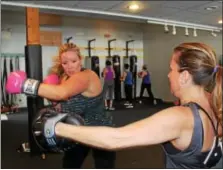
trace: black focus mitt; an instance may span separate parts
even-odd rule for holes
[[[76,114],[66,113],[59,113],[53,109],[49,108],[45,108],[41,110],[40,110],[34,119],[32,125],[32,131],[34,139],[37,144],[42,151],[61,152],[65,151],[77,145],[75,142],[68,139],[63,138],[55,136],[55,127],[58,122],[61,122],[73,125],[79,126],[84,124],[84,120],[80,116]]]

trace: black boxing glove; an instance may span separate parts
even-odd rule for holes
[[[78,115],[76,114],[72,114],[72,115],[65,113],[59,113],[54,110],[50,108],[45,108],[39,111],[37,115],[33,122],[32,126],[32,130],[34,138],[37,144],[41,150],[48,151],[59,152],[64,151],[75,146],[77,144],[76,143],[68,139],[63,138],[55,136],[55,127],[58,122],[61,122],[73,125],[83,125],[84,123],[83,119]]]

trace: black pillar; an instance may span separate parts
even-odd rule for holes
[[[42,81],[43,78],[42,73],[42,52],[41,45],[28,45],[26,46],[25,47],[25,58],[27,77],[30,78],[31,78]],[[27,97],[28,117],[28,125],[29,133],[28,131],[29,139],[30,151],[31,155],[33,155],[39,153],[40,153],[40,149],[37,146],[35,141],[34,140],[32,132],[32,123],[34,118],[39,110],[44,107],[44,103],[43,98],[39,97]]]

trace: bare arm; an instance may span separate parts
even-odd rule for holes
[[[41,83],[38,91],[38,95],[45,98],[52,100],[65,100],[70,97],[74,95],[79,94],[87,90],[89,86],[90,80],[89,71],[87,70],[76,74],[75,74],[72,76],[70,78],[59,85],[52,85]]]
[[[104,68],[103,71],[103,76],[105,79],[106,73],[106,68]]]
[[[125,81],[126,75],[127,75],[126,72],[123,72],[122,76],[121,77],[121,81]]]
[[[142,73],[141,78],[142,78],[148,74],[146,71],[142,71]]]
[[[61,123],[58,123],[55,128],[56,134],[59,136],[67,138],[89,145],[110,150],[116,150],[130,147],[150,145],[162,143],[168,141],[179,138],[184,125],[185,119],[185,114],[182,114],[182,109],[178,109],[181,107],[173,107],[164,110],[150,117],[125,126],[120,128],[104,127],[96,127],[74,126]]]

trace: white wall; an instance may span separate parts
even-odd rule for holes
[[[77,17],[73,17],[63,16],[63,23],[61,27],[41,27],[41,30],[55,30],[63,32],[62,33],[64,43],[65,38],[72,36],[74,42],[78,45],[83,47],[87,47],[88,40],[96,38],[96,42],[93,43],[93,47],[103,47],[107,48],[108,44],[108,39],[104,37],[104,33],[110,33],[111,35],[110,39],[116,38],[117,40],[111,44],[112,48],[125,48],[125,41],[132,39],[136,40],[134,43],[129,45],[129,48],[139,48],[143,49],[143,32],[142,30],[143,26],[139,24],[127,22],[118,22],[111,21],[90,19]],[[1,53],[24,53],[24,48],[26,44],[26,35],[25,14],[20,12],[2,11],[2,28],[10,28],[12,31],[10,37],[1,36]],[[52,46],[42,46],[42,66],[43,76],[46,75],[48,70],[51,65],[51,61],[52,57],[56,55],[58,51],[58,47]],[[92,55],[96,55],[100,57],[100,69],[103,69],[105,65],[105,59],[108,54],[107,50],[92,50]],[[136,54],[138,57],[138,68],[141,69],[143,62],[143,50],[136,52],[131,52],[128,54]],[[123,66],[123,57],[126,55],[124,50],[111,51],[111,55],[117,54],[121,56],[121,66]],[[22,101],[19,103],[21,107],[26,107],[26,97],[22,94]],[[22,70],[25,70],[24,58],[20,58],[20,65]],[[139,95],[140,87],[141,80],[138,80],[137,95]],[[88,56],[88,50],[82,50],[82,56]],[[84,60],[82,64],[85,64]],[[122,95],[124,96],[124,92]]]

